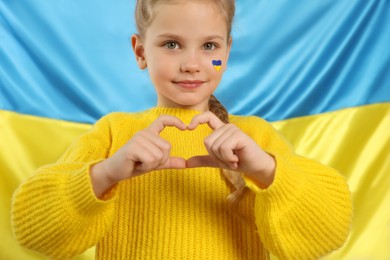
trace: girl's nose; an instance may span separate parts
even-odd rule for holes
[[[180,69],[182,71],[180,72],[195,73],[200,71],[199,56],[199,55],[194,52],[192,53],[188,53],[184,58],[182,61]]]

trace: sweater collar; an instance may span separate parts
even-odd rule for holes
[[[196,110],[186,109],[182,108],[162,107],[154,107],[148,110],[148,112],[152,115],[157,117],[161,115],[165,115],[174,116],[178,118],[184,122],[185,123],[189,123],[195,115],[201,114],[203,112]]]

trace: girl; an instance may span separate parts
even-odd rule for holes
[[[234,0],[159,0],[139,0],[136,9],[136,20],[139,34],[132,36],[132,46],[140,69],[147,69],[158,95],[157,106],[141,113],[112,113],[100,119],[90,131],[76,140],[56,163],[42,167],[15,192],[12,211],[12,223],[15,235],[20,244],[54,258],[71,258],[96,245],[96,258],[103,259],[266,259],[269,251],[283,259],[311,259],[320,257],[341,246],[349,233],[351,217],[351,204],[350,195],[345,179],[334,170],[311,160],[296,155],[280,135],[265,121],[257,117],[228,115],[212,94],[220,81],[227,62],[232,41],[230,34],[234,10]]]

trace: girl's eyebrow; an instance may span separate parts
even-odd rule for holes
[[[219,35],[211,35],[209,36],[208,36],[204,39],[207,40],[214,40],[218,39],[224,41],[225,41],[225,38]]]
[[[180,35],[168,33],[164,33],[159,35],[158,34],[157,38],[167,38],[181,40],[184,38],[180,36]]]
[[[162,38],[166,39],[166,38],[178,40],[183,40],[185,39],[181,36],[176,34],[168,33],[165,33],[158,35],[157,38]],[[207,41],[219,39],[223,41],[225,41],[225,38],[219,35],[209,35],[204,38],[205,41]]]

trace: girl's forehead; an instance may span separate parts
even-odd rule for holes
[[[218,30],[227,30],[227,21],[225,15],[216,4],[211,1],[190,1],[187,0],[183,1],[178,1],[170,2],[161,1],[154,7],[152,20],[148,27],[162,27],[184,29],[188,28],[197,29],[193,27],[203,28],[201,30],[207,29]]]
[[[212,1],[196,0],[198,1],[190,0],[181,0],[177,1],[158,1],[152,10],[152,20],[157,16],[166,15],[170,12],[175,14],[174,18],[179,15],[183,12],[187,12],[195,14],[198,16],[211,15],[216,19],[224,18],[226,23],[225,13],[219,5]]]

